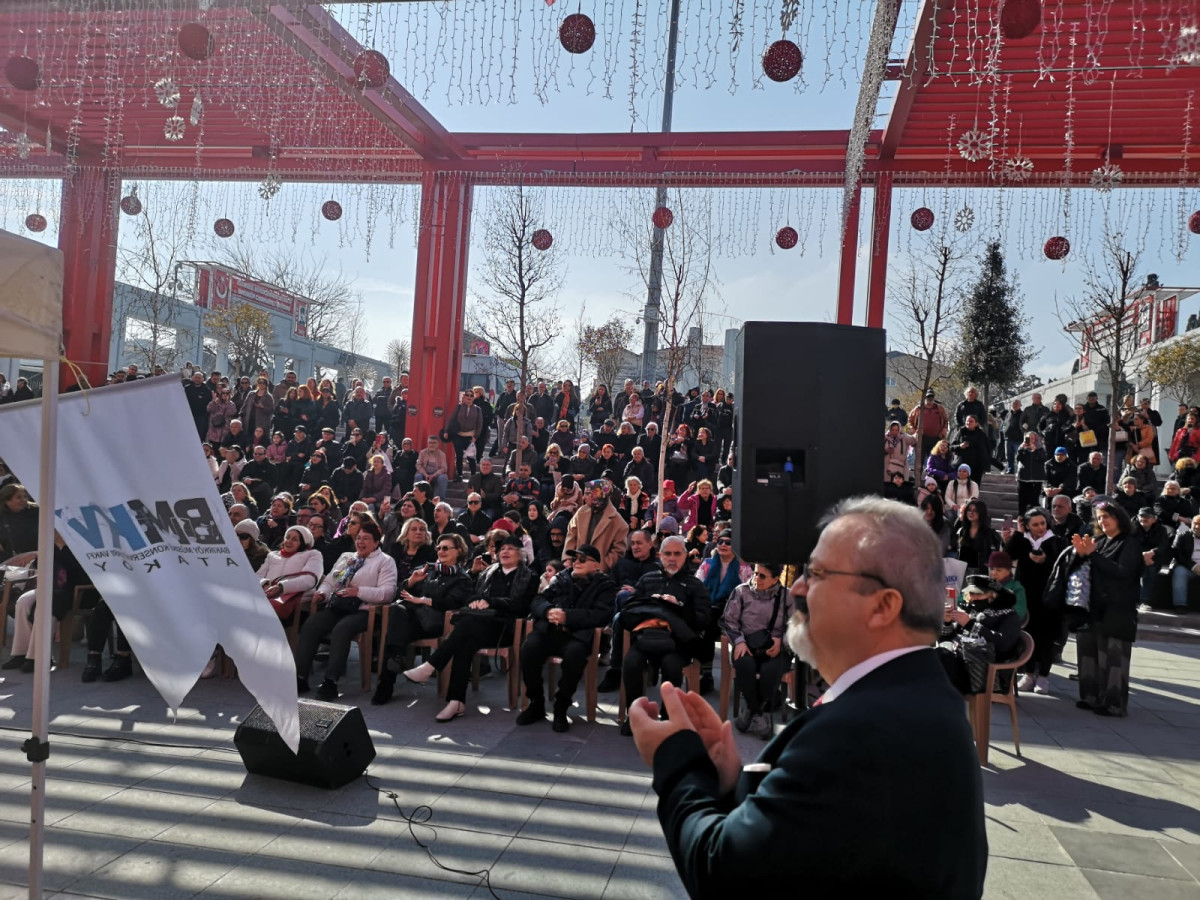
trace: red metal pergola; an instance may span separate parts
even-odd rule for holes
[[[59,244],[66,258],[64,325],[67,355],[96,383],[104,381],[110,336],[120,185],[123,179],[260,180],[270,172],[290,181],[420,183],[421,197],[413,324],[411,397],[417,435],[442,429],[433,412],[454,396],[458,385],[473,186],[503,184],[640,186],[835,187],[845,181],[850,131],[800,131],[550,134],[449,133],[394,77],[377,89],[356,84],[354,60],[364,49],[321,5],[294,0],[214,0],[200,13],[193,0],[67,0],[48,12],[43,0],[10,0],[0,12],[0,59],[30,56],[41,66],[41,87],[25,91],[0,78],[0,123],[9,133],[8,147],[0,137],[0,176],[61,178],[63,183]],[[1005,0],[922,0],[907,55],[889,63],[887,77],[899,85],[886,126],[867,133],[862,174],[850,196],[842,242],[837,321],[852,321],[861,188],[873,189],[866,325],[882,326],[893,187],[977,184],[1000,178],[993,161],[969,162],[947,140],[949,121],[962,130],[987,118],[990,99],[1003,89],[1010,146],[1019,126],[1020,151],[1035,167],[1031,188],[1087,184],[1092,169],[1106,160],[1118,161],[1136,184],[1178,185],[1181,166],[1195,170],[1197,152],[1186,134],[1181,100],[1200,88],[1200,66],[1137,61],[1129,47],[1148,40],[1144,23],[1172,15],[1178,0],[1107,4],[1103,42],[1071,41],[1088,30],[1087,0],[1057,0],[1034,36],[1002,42],[987,84],[969,74],[997,44],[999,13]],[[163,114],[149,86],[168,68],[185,74],[205,96],[203,144],[194,131],[175,143],[163,137]],[[210,30],[222,64],[222,83],[208,88],[209,63],[185,58],[176,42],[180,26],[199,20]],[[20,160],[12,143],[21,131],[50,138]],[[1064,149],[1064,109],[1073,106],[1073,149]],[[52,36],[53,53],[30,37],[35,27]],[[283,82],[314,85],[310,90],[280,91]]]

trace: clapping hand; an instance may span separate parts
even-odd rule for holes
[[[659,705],[642,696],[629,709],[630,722],[638,751],[647,766],[652,766],[655,752],[665,739],[678,731],[691,730],[698,734],[718,772],[720,794],[725,795],[735,787],[741,768],[741,762],[732,733],[732,723],[722,723],[714,709],[698,694],[679,691],[669,682],[664,682],[661,691],[663,702],[671,716],[669,721],[658,721]]]

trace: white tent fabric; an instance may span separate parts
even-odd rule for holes
[[[58,359],[62,330],[63,273],[62,253],[57,249],[0,229],[0,356],[19,356],[25,358]]]

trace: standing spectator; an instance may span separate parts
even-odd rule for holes
[[[611,485],[605,480],[592,480],[585,485],[583,491],[584,505],[580,507],[570,520],[564,545],[564,553],[586,544],[596,547],[601,552],[601,561],[605,572],[609,571],[627,550],[629,526],[610,502]]]
[[[1183,425],[1176,430],[1168,453],[1168,458],[1173,465],[1183,458],[1195,458],[1200,457],[1200,424],[1195,413],[1189,412],[1185,416]]]
[[[275,385],[271,392],[274,400],[278,401],[284,399],[292,389],[298,389],[298,380],[296,371],[290,370],[286,372],[282,381]]]
[[[906,481],[909,477],[908,456],[909,449],[916,444],[916,440],[913,436],[902,432],[900,423],[893,421],[887,427],[884,438],[884,481],[888,480],[893,472],[900,472]]]
[[[431,483],[434,496],[441,498],[445,496],[448,482],[447,473],[448,469],[446,455],[441,448],[441,442],[437,435],[429,435],[426,448],[421,451],[417,460],[417,471],[422,480]]]
[[[482,385],[473,388],[474,401],[473,405],[481,412],[483,419],[482,429],[475,443],[476,450],[475,454],[476,460],[481,460],[485,457],[487,450],[487,444],[491,431],[496,419],[495,411],[492,405],[487,399]]]
[[[1039,426],[1048,411],[1042,401],[1041,392],[1032,394],[1031,403],[1021,410],[1019,420],[1020,429],[1024,433],[1039,430]]]
[[[208,406],[217,395],[205,380],[202,372],[197,371],[192,374],[191,380],[185,387],[185,393],[191,414],[200,440],[204,441],[209,428],[208,417]]]
[[[1091,390],[1087,395],[1086,402],[1084,406],[1084,420],[1087,427],[1095,432],[1099,447],[1107,447],[1110,427],[1110,415],[1108,410],[1098,403],[1098,393]]]
[[[601,383],[597,385],[588,407],[588,415],[591,431],[599,430],[605,420],[613,417],[613,404],[608,392],[607,386]]]
[[[344,406],[342,417],[345,427],[344,438],[348,439],[354,430],[369,430],[371,425],[371,419],[374,412],[374,406],[362,385],[354,388],[351,399]]]
[[[714,396],[714,411],[712,419],[712,430],[714,438],[718,444],[718,459],[725,459],[731,452],[734,435],[734,409],[732,399],[732,395],[728,395],[723,389],[718,389]]]
[[[553,411],[551,417],[545,417],[547,421],[569,420],[573,428],[580,405],[580,400],[570,379],[563,381],[561,389],[555,393],[553,400]]]
[[[1140,399],[1139,410],[1144,419],[1152,428],[1153,440],[1152,447],[1154,456],[1153,457],[1155,463],[1162,459],[1162,455],[1160,451],[1158,436],[1158,429],[1163,425],[1162,415],[1151,407],[1150,397],[1144,397]]]
[[[453,450],[456,479],[463,481],[467,480],[465,470],[468,449],[479,441],[483,434],[483,412],[474,406],[474,393],[468,390],[461,393],[460,402],[451,415],[445,429]],[[474,460],[471,460],[473,470],[477,468]]]
[[[907,424],[908,414],[903,408],[898,398],[892,398],[889,406],[885,411],[885,425],[894,422],[899,423],[902,427]]]
[[[231,398],[231,393],[229,387],[222,387],[206,406],[206,413],[208,425],[207,431],[204,439],[214,446],[224,444],[231,432],[230,423],[237,415],[236,407]]]
[[[1016,455],[1022,443],[1025,432],[1022,427],[1021,404],[1019,400],[1014,400],[1006,418],[1003,430],[1004,440],[1004,458],[1006,465],[1005,474],[1014,474],[1016,465]]]
[[[407,394],[407,389],[403,389],[393,392],[388,420],[388,432],[392,442],[398,446],[402,445],[405,440],[408,413]]]
[[[248,394],[241,407],[241,418],[244,429],[252,436],[257,428],[262,428],[265,433],[270,433],[273,426],[273,419],[275,402],[268,389],[269,384],[266,378],[259,376],[254,391]]]
[[[920,440],[920,457],[919,468],[924,469],[926,460],[939,440],[944,440],[948,436],[949,417],[944,407],[936,401],[936,392],[931,388],[926,391],[923,402],[910,411],[908,421],[909,428]]]
[[[1049,605],[1045,599],[1045,589],[1055,562],[1069,543],[1051,530],[1049,514],[1044,509],[1032,508],[1018,517],[1015,531],[1006,529],[1000,533],[1005,550],[1013,560],[1017,575],[1025,591],[1029,620],[1025,628],[1034,640],[1034,651],[1019,685],[1020,690],[1046,694],[1050,692],[1049,677],[1061,629],[1062,610],[1058,607]]]
[[[553,397],[547,390],[547,385],[543,380],[539,380],[535,392],[528,400],[528,405],[532,410],[533,417],[540,417],[547,421],[558,421],[554,414],[555,409]]]
[[[979,499],[973,499],[966,504],[958,523],[957,547],[959,560],[967,564],[968,571],[985,572],[990,555],[1000,547],[1000,536],[992,527],[986,502]]]
[[[1040,435],[1034,430],[1025,433],[1019,448],[1016,452],[1016,466],[1018,493],[1018,512],[1022,513],[1037,506],[1041,501],[1047,458],[1046,450],[1041,444]]]
[[[1076,705],[1102,716],[1123,717],[1128,714],[1128,693],[1132,644],[1136,638],[1139,583],[1143,560],[1138,543],[1132,534],[1131,522],[1123,509],[1114,503],[1101,501],[1094,506],[1095,524],[1100,537],[1094,539],[1090,534],[1073,538],[1074,554],[1090,563],[1090,597],[1088,611],[1089,625],[1076,633],[1080,698]]]
[[[633,393],[635,392],[634,383],[632,379],[626,379],[624,383],[623,391],[614,398],[612,406],[613,412],[613,418],[620,418]]]
[[[1128,431],[1125,462],[1130,464],[1139,456],[1147,459],[1151,465],[1157,464],[1158,458],[1155,446],[1157,442],[1157,431],[1143,412],[1139,411],[1132,414]]]
[[[374,428],[377,433],[386,433],[390,424],[390,412],[393,389],[392,379],[386,375],[381,381],[381,387],[372,398],[372,402],[375,423]]]
[[[966,425],[968,416],[973,416],[979,424],[986,421],[987,412],[983,402],[979,400],[978,389],[973,386],[968,386],[964,392],[964,398],[957,406],[955,412],[955,423],[960,429]]]
[[[1076,432],[1072,413],[1066,408],[1067,398],[1065,394],[1060,394],[1055,397],[1050,410],[1040,421],[1037,430],[1041,433],[1043,444],[1048,448],[1055,448],[1060,447],[1069,448],[1075,441]]]
[[[964,426],[960,428],[952,443],[955,458],[959,465],[965,464],[969,466],[974,480],[980,485],[992,462],[991,453],[986,434],[979,426],[980,420],[973,415],[967,415]]]

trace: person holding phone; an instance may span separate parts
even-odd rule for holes
[[[1018,511],[1023,511],[1036,507],[1040,503],[1046,472],[1047,453],[1037,432],[1026,432],[1015,454],[1018,501]]]

